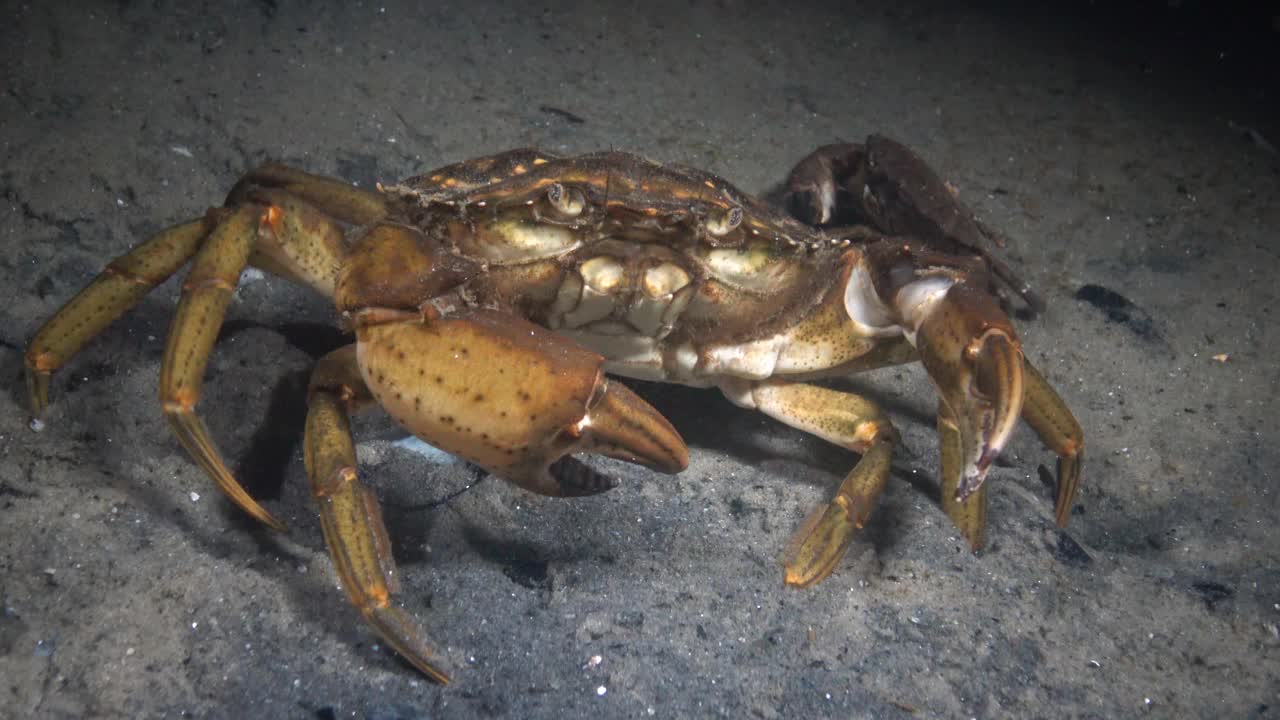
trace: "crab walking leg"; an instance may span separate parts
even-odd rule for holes
[[[1055,506],[1055,520],[1060,529],[1067,526],[1080,479],[1084,455],[1084,443],[1083,432],[1078,422],[1064,401],[1039,372],[1028,362],[1023,363],[1025,390],[1022,416],[1034,430],[1045,445],[1058,454],[1057,469],[1057,496]]]
[[[359,190],[339,179],[315,175],[278,164],[266,164],[245,175],[233,188],[228,195],[225,204],[229,206],[239,205],[249,200],[259,188],[278,188],[306,201],[344,222],[357,225],[370,225],[384,218],[387,213],[386,203],[378,193]]]
[[[304,461],[320,513],[324,537],[343,587],[354,605],[387,644],[432,680],[444,684],[449,682],[449,676],[430,659],[433,654],[423,631],[408,613],[393,602],[393,596],[401,591],[389,540],[376,496],[359,481],[348,413],[371,400],[356,363],[355,345],[350,345],[323,357],[312,376],[304,445]]]
[[[944,403],[939,403],[937,426],[941,459],[940,502],[944,511],[951,519],[974,552],[984,547],[987,503],[987,484],[983,485],[963,500],[959,499],[963,476],[963,448],[960,428],[951,410]]]
[[[196,255],[183,287],[182,295],[171,325],[161,369],[160,398],[164,412],[180,442],[216,483],[235,503],[255,518],[278,530],[284,530],[284,525],[258,504],[236,481],[209,435],[207,427],[195,412],[208,359],[239,277],[246,265],[255,239],[262,207],[247,205],[225,214]]]
[[[788,425],[815,435],[835,444],[860,453],[862,457],[846,477],[829,503],[816,509],[796,532],[789,544],[784,560],[785,581],[789,586],[808,587],[827,577],[847,550],[856,532],[864,526],[875,506],[888,478],[892,453],[897,437],[896,431],[874,402],[857,395],[812,385],[776,380],[753,382],[735,380],[721,383],[722,392],[735,404],[760,411]]]
[[[144,296],[174,273],[195,254],[209,227],[207,220],[200,218],[163,230],[127,253],[111,261],[101,273],[41,327],[31,341],[25,356],[26,381],[31,411],[38,420],[47,408],[50,377],[105,328],[135,306]]]
[[[339,180],[316,176],[279,165],[266,165],[244,177],[230,194],[229,207],[253,201],[267,202],[274,211],[264,222],[279,240],[274,243],[258,243],[249,263],[331,295],[341,255],[341,228],[303,200],[324,208],[330,215],[351,223],[370,223],[386,215],[385,204],[379,195],[355,189]],[[207,216],[166,229],[108,264],[104,271],[36,331],[25,356],[27,390],[33,418],[40,419],[47,408],[50,376],[104,329],[135,306],[151,290],[172,275],[197,252],[216,219],[229,211],[220,209]],[[265,190],[258,186],[278,187],[290,190]],[[301,243],[292,238],[306,238]]]
[[[234,478],[201,419],[195,413],[208,359],[241,272],[249,263],[332,296],[342,258],[342,230],[332,219],[290,194],[279,191],[257,191],[254,201],[237,208],[210,211],[219,220],[193,261],[171,327],[161,371],[160,396],[164,411],[181,443],[224,492],[248,514],[282,532],[286,527],[252,499]]]
[[[261,217],[257,241],[249,258],[251,265],[304,286],[308,286],[327,297],[333,296],[344,255],[344,229],[327,215],[291,193],[280,190],[270,189],[254,191],[253,200],[267,206]]]

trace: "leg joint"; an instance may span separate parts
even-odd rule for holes
[[[357,480],[357,473],[355,467],[350,465],[344,465],[333,470],[328,476],[313,484],[313,494],[317,497],[324,497],[333,495],[340,491],[344,486]]]
[[[185,293],[191,293],[210,288],[224,291],[229,293],[234,291],[236,286],[235,282],[220,277],[195,278],[190,278],[183,285],[181,290]]]
[[[33,371],[45,374],[49,374],[58,369],[64,364],[64,360],[53,353],[46,351],[37,351],[34,347],[29,349],[25,357],[25,363],[28,368]]]
[[[163,412],[167,415],[187,415],[192,414],[199,399],[198,392],[190,388],[182,387],[162,394],[161,400]]]
[[[855,440],[860,447],[868,448],[880,442],[885,442],[896,445],[899,441],[899,433],[888,419],[881,418],[873,420],[864,421],[858,424],[855,431]]]
[[[163,281],[167,276],[157,279],[147,277],[134,272],[122,265],[118,265],[119,259],[107,265],[104,269],[103,274],[120,278],[128,282],[147,288],[153,287]]]

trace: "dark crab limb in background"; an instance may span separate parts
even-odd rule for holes
[[[980,256],[994,274],[1020,296],[1034,313],[1044,312],[1044,301],[1033,288],[993,253],[990,243],[1004,248],[1005,240],[977,217],[923,159],[901,143],[880,135],[871,135],[865,144],[835,144],[820,147],[793,167],[786,185],[786,205],[797,218],[823,228],[857,223],[870,225],[883,234],[914,238],[939,253]]]

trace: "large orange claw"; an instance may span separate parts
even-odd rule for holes
[[[1004,446],[1019,418],[1023,407],[1024,362],[1019,342],[1010,322],[992,297],[961,282],[951,286],[929,311],[919,326],[916,343],[922,362],[959,431],[961,451],[960,477],[956,487],[956,499],[963,500],[981,487],[989,467]]]
[[[623,385],[607,379],[602,370],[603,358],[550,331],[509,314],[477,309],[434,320],[415,319],[364,325],[358,329],[358,358],[363,378],[383,407],[404,427],[435,446],[469,460],[536,493],[557,496],[590,495],[613,488],[615,481],[566,456],[576,452],[596,452],[671,473],[685,469],[689,458],[684,441],[664,417]]]

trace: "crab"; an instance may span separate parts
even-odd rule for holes
[[[615,376],[717,388],[730,400],[861,455],[846,477],[797,530],[783,557],[783,579],[788,586],[809,587],[831,574],[872,512],[888,478],[898,433],[870,399],[817,382],[883,366],[920,361],[937,390],[941,507],[975,551],[984,544],[987,471],[1021,417],[1059,458],[1055,522],[1066,525],[1081,474],[1084,435],[1060,396],[1026,359],[1011,322],[997,298],[1003,281],[1036,307],[1040,300],[985,245],[995,238],[913,151],[875,135],[864,144],[823,147],[796,166],[787,184],[787,201],[804,223],[709,173],[614,151],[566,158],[526,148],[462,162],[374,191],[270,163],[239,180],[221,207],[165,230],[118,258],[35,333],[24,359],[34,426],[47,409],[51,375],[112,322],[190,260],[163,359],[159,385],[162,410],[183,447],[236,505],[273,529],[285,526],[239,485],[196,411],[206,364],[241,273],[252,265],[328,295],[355,341],[319,359],[310,380],[303,455],[326,543],[349,599],[382,639],[422,673],[443,684],[449,678],[419,624],[398,604],[399,581],[378,501],[359,476],[350,422],[351,413],[377,404],[412,434],[536,494],[567,497],[598,494],[616,485],[614,479],[573,456],[593,452],[673,474],[687,467],[689,451],[675,427]]]

